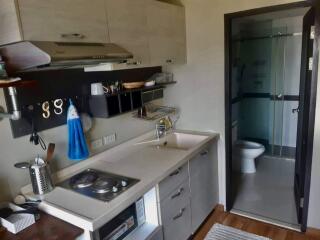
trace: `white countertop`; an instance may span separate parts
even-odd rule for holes
[[[111,149],[96,155],[89,159],[62,170],[55,176],[60,182],[85,169],[90,168],[117,174],[133,178],[139,179],[140,181],[118,196],[109,202],[103,202],[57,186],[53,191],[45,195],[39,209],[86,230],[93,231],[95,230],[110,220],[148,191],[156,185],[173,171],[185,163],[194,156],[209,142],[219,137],[219,134],[213,133],[207,133],[192,131],[176,131],[180,132],[198,135],[209,136],[192,148],[188,150],[182,150],[171,148],[157,148],[144,145],[134,145],[151,136],[155,133],[151,132],[119,145]],[[30,191],[30,185],[21,190],[26,196]]]

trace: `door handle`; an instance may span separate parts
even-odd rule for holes
[[[299,112],[299,107],[292,109],[292,112],[293,114],[297,112],[298,114]]]

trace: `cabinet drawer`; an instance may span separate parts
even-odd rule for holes
[[[178,209],[187,204],[190,202],[190,192],[189,183],[186,179],[180,186],[169,194],[165,199],[160,202],[161,214],[162,219],[167,219],[171,217],[172,213],[177,211]]]
[[[164,240],[186,240],[191,234],[191,211],[189,202],[185,204],[187,205],[177,207],[173,210],[172,210],[170,215],[165,219],[164,218],[163,222]]]
[[[159,184],[159,190],[160,200],[164,199],[170,193],[180,185],[184,180],[188,178],[188,163],[185,164],[174,171],[167,177],[162,181]]]

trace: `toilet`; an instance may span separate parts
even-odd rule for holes
[[[261,144],[254,142],[242,140],[237,140],[237,122],[235,121],[232,125],[232,136],[233,146],[232,151],[233,169],[236,171],[243,173],[255,173],[256,171],[256,166],[255,159],[265,152],[265,147]]]

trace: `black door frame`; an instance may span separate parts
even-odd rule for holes
[[[309,136],[307,146],[305,153],[306,159],[306,178],[304,184],[305,188],[304,205],[301,224],[301,230],[306,232],[308,214],[309,200],[311,176],[313,146],[314,128],[315,117],[317,77],[318,73],[319,46],[320,38],[320,12],[319,1],[315,0],[311,0],[307,1],[304,1],[293,3],[260,8],[232,13],[226,14],[224,16],[225,30],[225,131],[226,181],[226,210],[229,211],[233,208],[232,189],[232,161],[231,157],[232,151],[232,127],[232,118],[231,83],[231,78],[230,80],[232,63],[231,56],[231,24],[233,19],[243,17],[277,11],[294,9],[304,7],[315,7],[316,14],[315,15],[316,21],[315,30],[316,32],[314,42],[314,53],[311,89],[309,119],[309,127],[308,132]]]

